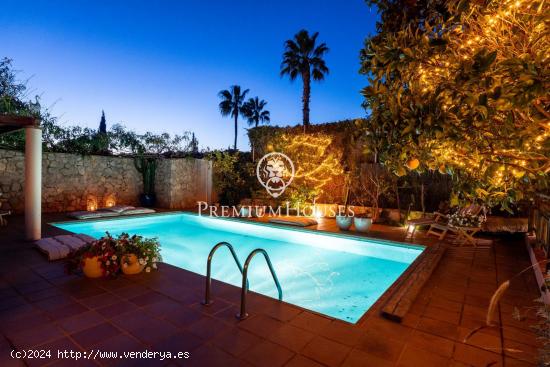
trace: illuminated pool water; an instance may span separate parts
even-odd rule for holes
[[[191,214],[172,213],[152,216],[79,222],[52,223],[53,225],[75,233],[84,233],[99,239],[107,230],[114,235],[123,232],[158,238],[161,244],[161,253],[165,262],[205,276],[208,252],[217,242],[226,241],[233,245],[242,264],[252,249],[260,247],[268,252],[281,284],[284,301],[349,322],[356,322],[413,261],[423,251],[423,247],[306,230],[246,222],[238,220],[203,217]],[[261,255],[253,260],[249,269],[250,289],[277,299],[277,291],[264,260]],[[238,286],[242,283],[240,273],[227,249],[220,247],[212,263],[213,278]]]

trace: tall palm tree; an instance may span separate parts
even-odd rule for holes
[[[266,124],[270,122],[270,113],[268,110],[264,110],[264,108],[267,104],[267,102],[263,100],[259,100],[259,97],[251,98],[243,105],[243,110],[249,126],[259,127],[257,126],[261,123],[266,123]]]
[[[303,110],[303,120],[304,130],[310,125],[309,114],[309,108],[311,88],[311,77],[315,81],[321,81],[329,71],[323,58],[329,49],[324,42],[316,46],[318,31],[309,36],[308,30],[300,30],[293,39],[285,41],[285,51],[283,54],[283,59],[280,72],[281,76],[288,75],[293,82],[300,75],[303,82],[303,94],[302,98]]]
[[[218,93],[218,95],[221,100],[219,104],[220,113],[224,116],[228,116],[231,115],[234,119],[235,136],[234,139],[234,149],[237,150],[238,121],[238,115],[244,116],[243,106],[246,95],[249,91],[249,88],[241,92],[241,87],[237,85],[232,85],[234,86],[230,86],[229,90],[223,90]]]

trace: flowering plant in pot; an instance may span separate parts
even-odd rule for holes
[[[140,236],[130,236],[126,233],[122,233],[116,239],[107,232],[105,236],[81,248],[73,253],[68,260],[67,265],[68,272],[71,273],[81,270],[88,277],[93,278],[108,277],[115,278],[121,271],[127,274],[136,274],[145,269],[147,273],[157,268],[157,262],[161,260],[160,253],[160,245],[157,239],[153,238],[144,238]]]
[[[157,262],[161,261],[160,248],[160,244],[156,238],[145,238],[136,235],[130,236],[126,233],[122,233],[117,240],[123,251],[120,261],[122,272],[126,274],[137,274],[144,270],[149,273],[153,269],[157,269]]]
[[[67,264],[67,270],[71,273],[81,269],[85,275],[90,278],[111,277],[115,277],[120,270],[120,265],[119,260],[122,250],[115,239],[107,232],[106,235],[98,240],[80,248],[71,255]]]
[[[449,225],[457,227],[480,227],[486,220],[486,216],[484,213],[476,214],[465,213],[455,212],[449,216],[449,222],[448,220]]]

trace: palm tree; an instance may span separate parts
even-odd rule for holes
[[[267,102],[263,100],[259,100],[259,97],[251,98],[243,105],[244,116],[247,118],[248,125],[256,127],[261,123],[266,123],[266,124],[270,122],[270,113],[268,110],[264,110],[264,108],[267,104]]]
[[[318,34],[317,31],[310,36],[307,30],[300,30],[293,39],[285,41],[285,50],[280,72],[281,76],[288,75],[293,82],[300,75],[303,82],[303,94],[302,98],[303,110],[303,119],[304,131],[310,123],[309,116],[309,107],[311,88],[311,78],[316,81],[321,81],[329,71],[324,61],[323,57],[329,50],[325,43],[316,45]]]
[[[249,89],[244,90],[241,94],[241,87],[237,85],[232,85],[234,86],[230,86],[229,90],[223,90],[218,93],[218,95],[221,100],[219,104],[219,108],[222,116],[226,116],[230,115],[234,118],[235,130],[234,145],[234,149],[237,150],[238,121],[238,116],[240,115],[244,117],[243,105],[246,95],[249,91]]]

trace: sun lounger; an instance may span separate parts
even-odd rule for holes
[[[136,207],[132,209],[128,209],[122,212],[121,211],[121,215],[130,215],[145,214],[154,213],[156,212],[154,209],[141,207]]]
[[[84,234],[76,234],[74,235],[61,235],[53,237],[45,238],[36,241],[36,245],[40,251],[44,252],[48,257],[49,260],[58,260],[67,257],[71,253],[88,244],[96,240],[92,237]]]
[[[67,213],[67,216],[71,218],[78,219],[96,219],[106,217],[115,217],[120,215],[121,214],[115,212],[103,210],[104,209],[99,209],[101,210],[93,211],[79,211],[71,212]]]
[[[157,212],[153,209],[140,207],[126,206],[117,206],[99,209],[95,211],[80,211],[70,212],[66,215],[71,218],[83,220],[84,219],[97,219],[107,217],[115,217],[124,215],[128,215],[147,214]]]
[[[318,224],[317,220],[310,218],[290,216],[281,216],[277,217],[269,218],[268,222],[272,223],[290,225],[294,226],[305,227]]]
[[[120,214],[129,210],[136,209],[134,206],[124,205],[118,205],[114,206],[102,208],[99,210],[112,212]]]

